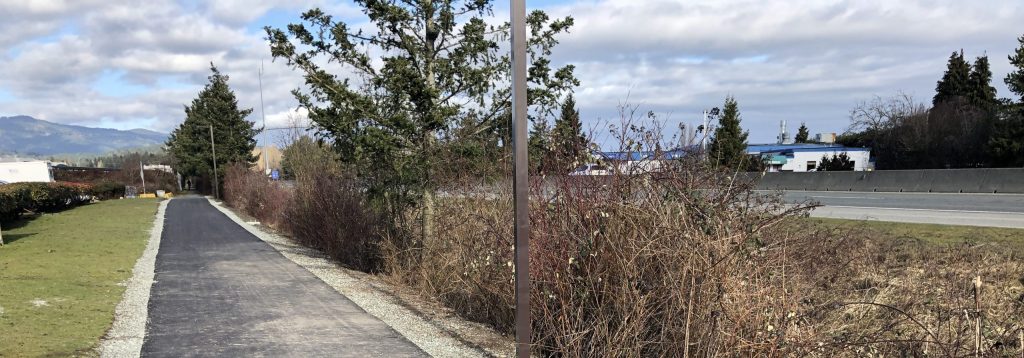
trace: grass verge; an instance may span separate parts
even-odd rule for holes
[[[0,248],[0,339],[0,356],[72,356],[93,355],[92,350],[112,323],[114,310],[125,289],[120,283],[130,277],[132,266],[144,249],[157,207],[157,200],[134,199],[105,201],[54,214],[44,214],[31,220],[17,222],[3,227],[6,245]]]
[[[819,224],[825,227],[843,230],[863,230],[873,238],[884,239],[910,239],[940,245],[948,245],[968,243],[994,243],[1019,248],[1024,248],[1024,230],[1020,229],[930,224],[917,224],[879,221],[839,219],[825,218],[808,218],[811,222]]]

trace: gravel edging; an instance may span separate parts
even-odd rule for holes
[[[484,348],[473,342],[468,341],[466,336],[459,337],[451,332],[466,332],[476,329],[475,325],[456,318],[429,319],[408,304],[372,284],[357,277],[358,274],[337,265],[318,251],[295,244],[289,239],[253,226],[242,219],[230,209],[207,196],[210,203],[234,222],[258,238],[270,245],[288,259],[304,268],[364,310],[382,321],[428,354],[435,357],[501,357],[514,355],[514,351],[510,344],[507,349]],[[479,337],[484,340],[495,339],[496,333],[487,337]]]
[[[127,287],[121,300],[116,307],[112,326],[101,341],[98,350],[100,357],[140,357],[148,320],[148,306],[151,288],[154,281],[156,256],[158,251],[163,230],[165,214],[169,200],[162,201],[159,205],[147,245],[132,271],[132,277],[126,281]]]

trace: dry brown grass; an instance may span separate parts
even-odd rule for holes
[[[618,178],[602,186],[561,179],[542,192],[536,185],[531,218],[531,276],[535,279],[532,294],[537,352],[557,356],[764,356],[907,355],[956,356],[973,355],[978,342],[983,356],[1019,356],[1019,334],[1024,314],[1024,266],[1015,247],[994,245],[941,245],[871,236],[871,232],[844,230],[819,225],[807,226],[800,208],[784,211],[774,198],[760,198],[750,193],[748,183],[735,182],[709,172],[678,172],[658,179]],[[452,194],[438,204],[437,237],[412,250],[384,250],[390,276],[442,302],[467,318],[491,324],[503,332],[512,332],[513,314],[511,199],[506,191],[496,195]],[[972,280],[980,276],[983,282],[976,310]]]

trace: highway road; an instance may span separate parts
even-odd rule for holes
[[[787,191],[783,193],[783,200],[791,203],[814,202],[823,205],[812,212],[811,217],[821,217],[918,223],[1024,228],[1024,195],[1016,194],[980,194],[849,192]]]

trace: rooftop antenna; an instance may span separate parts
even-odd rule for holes
[[[259,70],[259,76],[258,74],[260,93],[261,114],[263,125],[263,151],[262,155],[264,160],[264,169],[265,175],[269,175],[271,173],[271,169],[269,167],[269,162],[267,146],[266,129],[265,109],[264,104],[262,85],[263,64],[263,60],[261,59]]]

